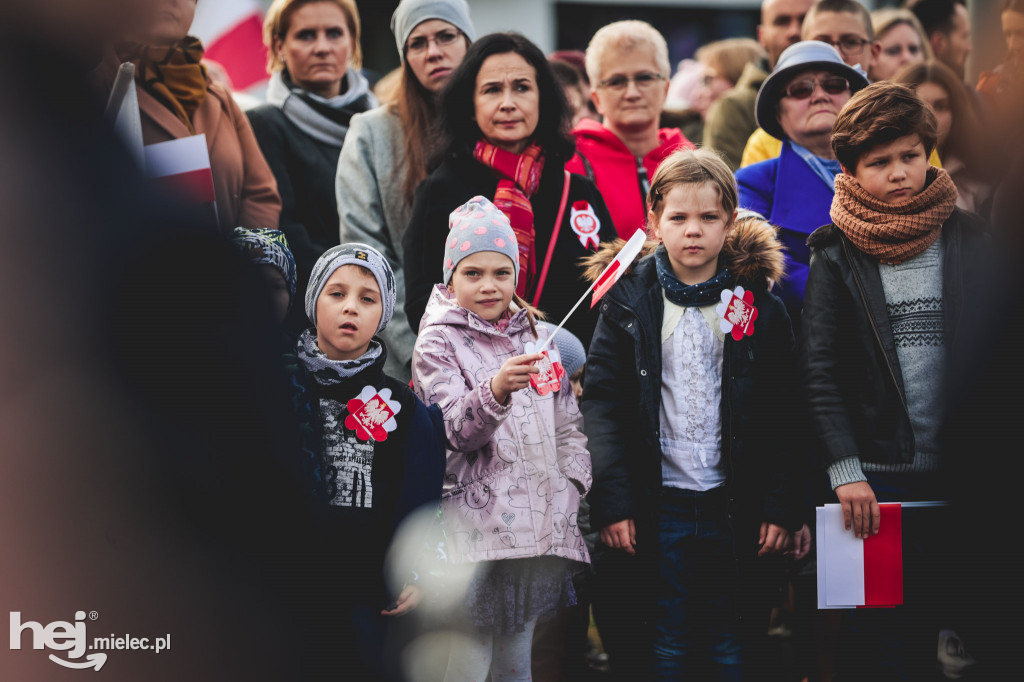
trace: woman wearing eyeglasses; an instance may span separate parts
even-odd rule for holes
[[[650,180],[661,161],[675,150],[694,146],[678,128],[658,128],[659,121],[668,92],[670,68],[667,45],[662,35],[645,21],[625,20],[606,25],[596,32],[586,50],[586,70],[593,88],[591,97],[604,122],[584,119],[572,130],[576,140],[576,154],[566,167],[571,172],[585,175],[596,184],[606,202],[620,237],[627,239],[644,225],[647,211],[644,203]]]
[[[264,20],[264,41],[268,49],[268,70],[272,73],[267,92],[268,103],[247,112],[258,142],[276,179],[282,201],[281,222],[267,227],[282,227],[296,260],[299,286],[296,297],[301,302],[313,266],[323,251],[340,243],[333,180],[341,148],[353,116],[377,105],[366,78],[358,71],[361,61],[359,16],[354,0],[273,0]],[[292,305],[287,325],[296,331],[309,326],[300,305]]]
[[[427,175],[427,164],[439,136],[438,99],[441,91],[463,59],[476,34],[465,0],[402,0],[393,14],[391,27],[402,63],[398,85],[383,106],[354,117],[336,169],[335,195],[342,242],[361,242],[371,245],[383,254],[393,266],[397,289],[394,317],[382,334],[389,350],[385,371],[391,376],[405,380],[411,379],[410,363],[417,329],[410,326],[405,313],[405,278],[402,240],[411,215],[415,188]]]
[[[474,43],[445,90],[440,108],[444,151],[435,170],[417,188],[412,215],[403,240],[406,293],[405,309],[412,328],[417,330],[428,300],[441,277],[450,212],[478,194],[491,200],[510,220],[520,251],[517,294],[545,312],[554,322],[560,321],[587,289],[580,259],[595,252],[600,242],[613,240],[618,234],[598,189],[587,178],[566,172],[566,163],[575,150],[569,127],[571,112],[561,88],[540,48],[518,33],[491,33]],[[581,305],[565,326],[588,346],[599,311]]]
[[[819,41],[804,41],[791,46],[782,53],[775,69],[763,83],[756,101],[756,118],[759,126],[771,135],[783,140],[780,156],[739,169],[736,173],[740,207],[755,211],[780,228],[780,237],[786,247],[786,275],[780,283],[779,294],[789,309],[794,320],[801,307],[809,262],[809,251],[805,243],[807,236],[819,226],[830,223],[829,211],[834,193],[834,177],[842,171],[831,146],[832,126],[840,110],[853,94],[869,84],[866,77],[859,71],[847,65],[834,47]]]

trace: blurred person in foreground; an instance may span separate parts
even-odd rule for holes
[[[171,648],[159,657],[146,650],[109,650],[103,677],[112,680],[276,680],[291,677],[301,664],[313,678],[327,653],[309,648],[308,639],[328,618],[317,598],[321,584],[305,569],[317,564],[316,519],[305,506],[289,443],[296,431],[288,425],[284,382],[274,369],[271,314],[256,280],[223,235],[188,223],[187,214],[154,193],[101,117],[108,90],[88,87],[107,45],[134,29],[137,16],[152,6],[126,0],[41,0],[0,7],[1,52],[6,63],[19,65],[0,74],[5,92],[19,93],[18,105],[0,111],[0,140],[6,155],[0,175],[4,248],[0,278],[9,295],[0,305],[9,333],[2,335],[0,530],[0,577],[11,598],[4,603],[26,623],[72,622],[78,609],[95,612],[97,622],[81,618],[90,638],[116,632],[141,637],[171,636]],[[5,652],[2,667],[6,679],[69,679],[81,672],[66,672],[32,644],[32,629],[21,632],[21,649]],[[61,73],[61,88],[40,88]],[[52,652],[67,661],[72,651]]]
[[[188,33],[194,17],[197,0],[151,0],[152,11],[147,21],[140,23],[132,33],[117,37],[119,59],[134,63],[139,105],[142,116],[143,141],[146,145],[205,134],[216,197],[217,226],[228,236],[236,226],[251,228],[278,227],[281,203],[275,179],[258,145],[249,121],[224,87],[211,81],[202,62],[203,44]]]

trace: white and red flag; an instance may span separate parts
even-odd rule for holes
[[[881,516],[878,534],[864,539],[856,538],[852,530],[845,530],[841,504],[830,504],[817,508],[818,609],[869,607],[890,607],[903,603],[902,525],[901,503],[879,503]]]
[[[190,33],[202,41],[204,48],[204,58],[221,64],[229,76],[236,91],[244,91],[259,85],[269,78],[266,69],[267,51],[262,38],[262,8],[258,0],[218,0],[198,4]]]
[[[640,252],[647,238],[645,230],[640,229],[633,234],[616,256],[614,260],[610,263],[593,284],[593,296],[591,305],[592,309],[600,299],[619,279],[624,274]]]
[[[640,229],[633,234],[618,253],[615,258],[592,284],[566,315],[561,322],[536,352],[544,352],[555,336],[569,318],[573,314],[589,293],[593,291],[591,309],[626,271],[641,251],[646,239],[646,230]]]
[[[168,194],[189,205],[198,207],[197,220],[216,226],[218,221],[215,189],[205,134],[201,134],[145,146],[143,150],[147,177]]]

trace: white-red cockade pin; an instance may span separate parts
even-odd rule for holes
[[[600,221],[591,205],[586,201],[577,201],[572,204],[570,214],[570,225],[583,246],[588,249],[592,248],[596,249],[599,244]]]
[[[384,441],[390,432],[394,431],[397,427],[395,416],[401,409],[400,402],[391,399],[392,392],[390,388],[385,388],[378,391],[373,386],[367,385],[362,390],[358,396],[347,402],[348,415],[345,420],[345,427],[354,431],[360,440]]]
[[[542,351],[544,358],[537,363],[539,373],[530,375],[530,383],[539,395],[543,396],[552,391],[558,392],[561,387],[561,379],[567,374],[561,362],[558,349],[552,348]],[[534,353],[539,345],[529,341],[525,346],[526,353]]]
[[[715,308],[720,318],[720,328],[724,334],[731,334],[734,340],[739,341],[745,336],[751,336],[754,331],[754,323],[758,315],[758,309],[753,305],[754,297],[753,292],[744,290],[740,285],[733,290],[726,289],[721,292],[721,303]]]

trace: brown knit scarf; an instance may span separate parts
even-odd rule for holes
[[[201,63],[204,51],[201,41],[189,35],[160,59],[154,59],[149,56],[150,48],[145,46],[135,48],[129,59],[136,65],[136,80],[139,85],[158,99],[194,134],[193,116],[202,103],[207,91],[207,76],[205,68]]]
[[[927,172],[925,188],[916,195],[902,202],[892,203],[883,202],[863,189],[853,176],[842,173],[835,177],[835,193],[830,211],[833,222],[860,250],[883,263],[900,264],[924,252],[940,235],[941,227],[953,211],[957,197],[956,187],[945,170],[932,167]]]

